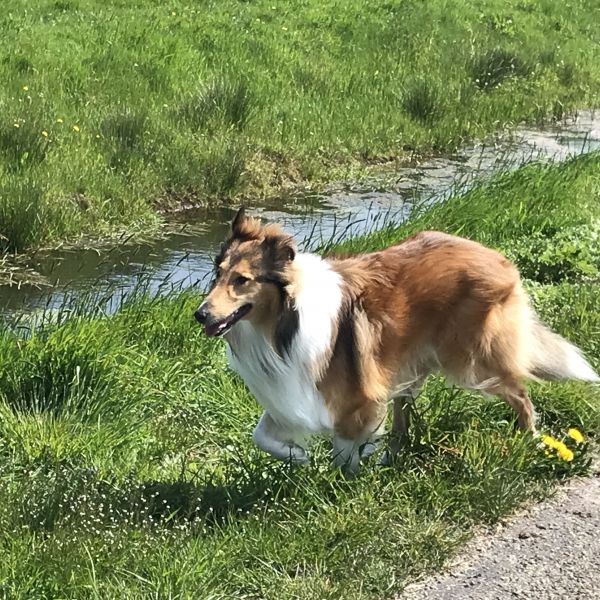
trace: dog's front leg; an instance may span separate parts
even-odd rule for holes
[[[255,444],[264,451],[276,458],[283,461],[289,461],[295,464],[305,464],[309,462],[309,458],[306,451],[298,445],[292,442],[286,434],[287,432],[274,421],[266,410],[261,417],[253,432],[252,437]]]
[[[358,441],[343,438],[337,435],[333,438],[332,461],[333,468],[341,468],[346,475],[353,476],[358,472],[360,460],[360,445]]]
[[[333,438],[332,459],[332,467],[341,469],[345,475],[352,476],[358,472],[361,458],[365,459],[375,453],[385,430],[386,404],[382,403],[366,402],[358,409],[346,416],[336,424],[336,432]]]

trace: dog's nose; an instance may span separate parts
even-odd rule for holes
[[[206,322],[208,316],[208,312],[205,304],[204,303],[195,311],[194,316],[195,318],[198,323],[203,324]]]

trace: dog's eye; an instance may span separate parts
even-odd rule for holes
[[[235,278],[233,282],[235,286],[241,286],[245,284],[249,281],[249,278],[245,277],[240,275]]]

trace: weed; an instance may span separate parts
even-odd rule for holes
[[[143,142],[147,118],[146,114],[140,112],[136,113],[127,108],[126,110],[109,115],[103,119],[100,128],[101,134],[107,147],[108,161],[109,165],[114,168],[126,166],[132,156]]]
[[[65,12],[78,9],[79,8],[79,4],[77,0],[56,0],[53,5],[54,9],[58,11]]]
[[[45,126],[36,118],[26,112],[26,117],[12,120],[5,118],[0,123],[0,157],[9,173],[25,170],[42,162],[46,157],[49,145],[49,139],[42,134]]]
[[[26,75],[30,74],[34,71],[34,67],[30,60],[26,56],[17,54],[15,55],[9,55],[5,57],[2,61],[7,66],[15,71],[20,75]]]
[[[205,185],[207,190],[210,194],[215,196],[232,195],[240,183],[240,179],[244,169],[244,159],[235,143],[230,142],[212,148],[207,156],[205,166],[203,170],[205,179]]]
[[[123,112],[108,116],[102,122],[100,129],[104,137],[114,142],[117,146],[126,151],[130,151],[136,148],[139,144],[144,132],[144,127],[146,120],[146,115],[142,114],[137,114],[127,109]]]
[[[218,120],[227,127],[232,126],[238,129],[242,129],[250,118],[251,100],[247,85],[242,81],[234,81],[221,77],[201,85],[183,100],[177,113],[187,125],[198,131],[204,130],[211,120]]]
[[[413,118],[424,123],[431,123],[441,110],[441,94],[435,82],[423,78],[414,80],[406,84],[402,96],[402,104],[405,111]]]
[[[480,89],[489,90],[497,86],[505,80],[512,77],[526,77],[532,69],[524,59],[514,52],[507,50],[494,48],[476,57],[473,61],[471,67],[471,75],[473,80]]]
[[[46,210],[44,202],[43,191],[32,178],[9,176],[4,184],[0,186],[0,252],[11,252],[20,251],[40,242],[46,231],[44,224]]]
[[[577,70],[575,66],[571,63],[567,62],[568,63],[562,62],[557,66],[557,74],[560,82],[563,86],[568,87],[573,86],[577,75]]]

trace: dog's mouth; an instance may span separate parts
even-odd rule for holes
[[[226,318],[216,321],[212,321],[204,325],[204,329],[206,336],[215,337],[223,335],[229,331],[233,326],[251,310],[252,306],[251,304],[245,304],[236,310]]]

